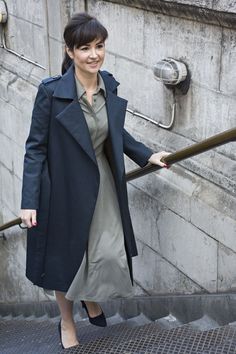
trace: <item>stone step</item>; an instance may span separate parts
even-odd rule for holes
[[[170,314],[169,315],[159,319],[155,320],[156,325],[157,324],[164,329],[169,329],[181,326],[183,323],[177,319],[174,315]]]
[[[130,318],[129,319],[125,321],[127,325],[134,327],[143,325],[148,324],[154,322],[152,321],[146,316],[142,313],[140,315]]]
[[[108,326],[114,325],[117,324],[124,322],[124,318],[119,314],[118,313],[113,316],[107,318],[107,322]]]
[[[186,325],[192,328],[197,330],[204,331],[220,327],[220,324],[208,315],[205,315],[200,318],[200,319],[193,321],[190,322]]]

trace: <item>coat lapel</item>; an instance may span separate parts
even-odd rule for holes
[[[116,95],[117,87],[120,84],[113,77],[112,75],[105,71],[103,71],[99,73],[101,74],[105,84],[107,94],[106,101],[107,113],[108,117],[109,133],[113,146],[115,145],[117,135],[118,131],[120,133],[123,128],[126,111],[127,104],[127,100],[126,100]],[[122,134],[119,135],[122,137]]]
[[[91,139],[87,124],[82,110],[79,104],[77,99],[75,99],[60,113],[56,117],[66,130],[67,130],[93,161],[96,165],[97,163],[96,158]]]
[[[91,139],[89,131],[83,112],[78,101],[76,86],[74,75],[74,69],[73,64],[68,70],[62,77],[57,86],[54,92],[53,97],[65,100],[65,99],[72,100],[66,107],[66,108],[55,117],[72,136],[88,155],[96,165],[97,163],[96,158]]]

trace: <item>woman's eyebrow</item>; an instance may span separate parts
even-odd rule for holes
[[[90,46],[91,44],[91,42],[87,43],[86,43],[80,46],[79,48],[86,46]],[[101,44],[105,43],[104,42],[103,40],[100,40],[95,43],[96,45]]]

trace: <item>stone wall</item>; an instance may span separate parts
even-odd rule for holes
[[[236,63],[236,10],[235,1],[196,0],[193,7],[189,0],[162,1],[121,0],[111,1],[42,1],[31,0],[25,12],[20,1],[8,0],[9,20],[6,30],[7,45],[44,66],[44,70],[22,60],[0,48],[0,105],[1,109],[0,128],[0,169],[1,197],[0,221],[7,222],[19,214],[24,143],[28,132],[32,107],[38,83],[41,78],[59,73],[63,49],[61,33],[69,15],[75,11],[87,10],[98,17],[109,31],[105,69],[111,71],[120,83],[119,94],[129,100],[129,107],[166,124],[170,121],[173,94],[153,77],[152,66],[158,61],[168,56],[185,61],[191,73],[190,90],[186,96],[176,96],[177,108],[175,125],[170,132],[127,114],[126,127],[131,133],[156,151],[164,149],[173,152],[184,147],[235,126],[236,118],[236,76],[234,68]],[[140,255],[134,261],[134,271],[137,294],[189,293],[230,291],[236,288],[236,182],[235,143],[230,143],[172,166],[170,170],[162,170],[128,183],[131,212]],[[8,241],[0,240],[0,266],[6,269],[0,280],[4,287],[0,295],[0,301],[25,301],[31,299],[44,299],[43,295],[24,278],[25,240],[24,232],[14,228],[6,234]],[[137,166],[127,159],[127,170]]]

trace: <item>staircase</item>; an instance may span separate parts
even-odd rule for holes
[[[236,353],[236,322],[232,321],[234,317],[236,296],[232,295],[210,295],[136,298],[131,300],[119,300],[104,304],[103,309],[107,316],[108,327],[102,328],[90,325],[84,311],[78,305],[75,310],[75,317],[80,345],[63,351],[60,346],[57,326],[59,319],[56,303],[49,303],[13,305],[0,304],[0,354],[39,354],[55,353],[114,354],[118,353],[131,354],[158,353],[180,354],[189,353]]]

